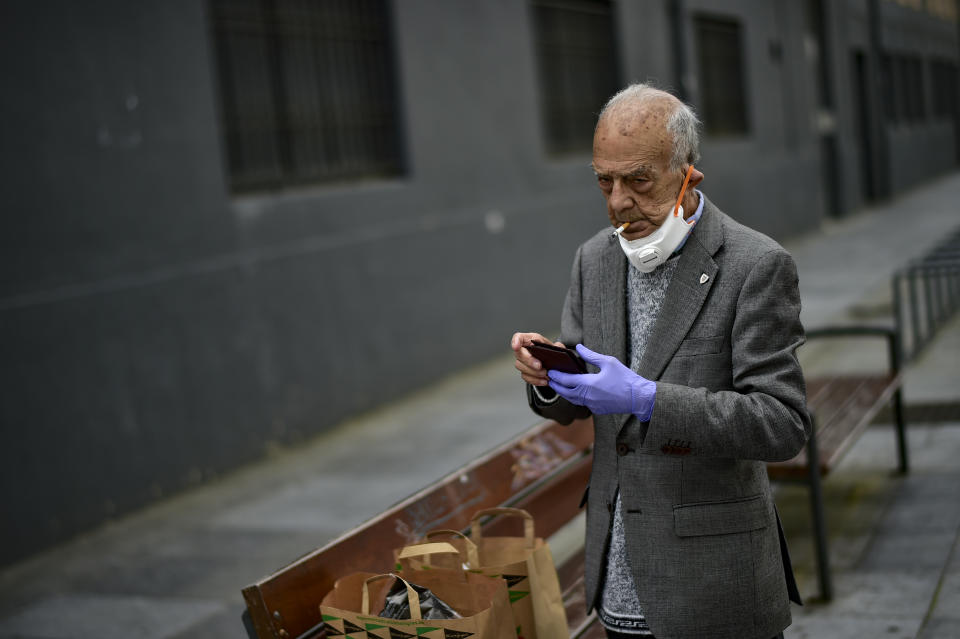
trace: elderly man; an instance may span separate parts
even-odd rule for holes
[[[796,269],[790,255],[773,240],[732,220],[694,188],[705,178],[697,168],[699,122],[690,108],[668,93],[641,84],[628,87],[610,99],[601,112],[594,134],[593,165],[611,224],[578,248],[561,319],[561,345],[574,346],[590,368],[586,375],[549,370],[529,350],[533,343],[547,341],[540,333],[516,333],[510,342],[534,412],[564,423],[593,414],[595,442],[591,480],[583,499],[587,506],[585,582],[588,608],[596,608],[609,637],[655,636],[660,639],[770,639],[791,623],[789,599],[800,602],[763,462],[790,459],[802,449],[810,431],[803,377],[794,351],[804,341]]]

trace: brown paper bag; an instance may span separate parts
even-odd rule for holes
[[[442,535],[450,535],[449,543],[459,550],[459,557],[430,553],[429,566],[451,568],[458,562],[470,569],[489,576],[500,576],[506,581],[512,607],[517,624],[518,639],[551,639],[568,636],[567,620],[557,573],[549,547],[543,539],[535,537],[533,517],[525,510],[510,508],[492,508],[479,511],[473,515],[469,539],[456,531],[433,531],[425,536],[428,541]],[[524,535],[517,537],[483,537],[479,521],[490,515],[505,515],[524,519]]]
[[[398,639],[402,638],[445,639],[516,639],[513,617],[504,581],[468,572],[434,569],[421,571],[405,571],[403,577],[393,574],[354,573],[336,581],[333,589],[323,599],[320,605],[321,615],[329,636],[351,637],[355,639]],[[393,619],[380,617],[376,614],[382,609],[386,593],[394,579],[400,579],[406,583],[411,610],[411,619]],[[458,619],[426,620],[420,618],[419,596],[409,584],[426,587],[462,616]]]

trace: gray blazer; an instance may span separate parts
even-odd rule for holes
[[[769,639],[791,623],[788,597],[800,602],[763,462],[790,459],[802,449],[812,428],[805,401],[805,384],[794,350],[804,342],[796,268],[791,256],[773,240],[732,220],[707,200],[702,216],[685,245],[637,373],[657,383],[655,406],[649,423],[624,414],[594,416],[594,458],[587,502],[585,584],[588,607],[596,606],[616,490],[620,489],[630,567],[650,629],[658,639]],[[607,228],[578,248],[562,316],[561,340],[568,345],[579,343],[627,363],[626,257]],[[531,405],[538,414],[565,423],[590,413],[561,399],[544,406],[528,388]]]

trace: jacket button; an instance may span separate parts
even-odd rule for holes
[[[623,456],[627,455],[629,451],[629,447],[624,443],[618,443],[616,450],[618,455]]]

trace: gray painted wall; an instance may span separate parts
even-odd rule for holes
[[[406,0],[394,3],[396,55],[409,174],[394,180],[330,185],[234,198],[225,184],[211,49],[201,3],[165,0],[32,3],[22,0],[0,8],[0,70],[8,85],[0,97],[2,183],[0,187],[0,329],[2,456],[0,564],[14,561],[110,518],[258,459],[271,447],[296,445],[342,420],[504,351],[513,330],[555,330],[574,249],[606,221],[589,169],[589,154],[560,159],[545,157],[538,106],[538,86],[527,4],[513,0],[482,1]],[[726,212],[779,238],[817,228],[823,215],[811,86],[796,2],[687,2],[687,11],[706,10],[739,16],[745,25],[752,132],[746,140],[704,142],[704,189]],[[617,4],[624,82],[652,78],[671,86],[675,79],[666,3],[651,1]],[[897,189],[943,170],[951,149],[941,125],[895,134]],[[837,115],[845,166],[856,163],[850,117],[841,101]],[[857,184],[848,166],[843,181],[847,205],[857,206]],[[769,56],[769,41],[782,42],[782,60]],[[833,36],[836,47],[848,47],[840,27]],[[691,32],[687,34],[687,59],[695,61]],[[697,77],[688,77],[694,100]]]

